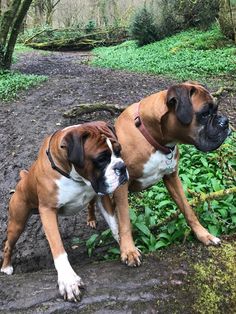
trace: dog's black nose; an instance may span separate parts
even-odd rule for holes
[[[219,123],[220,127],[224,129],[228,128],[229,124],[229,122],[228,118],[224,116],[220,116],[219,119]]]
[[[116,164],[115,165],[113,168],[116,174],[119,175],[124,174],[126,171],[126,167],[124,163],[120,161],[121,162],[119,162]]]

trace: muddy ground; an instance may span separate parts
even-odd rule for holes
[[[43,232],[41,224],[37,216],[32,216],[29,220],[25,231],[18,242],[13,258],[15,269],[15,275],[10,277],[0,275],[0,312],[5,313],[9,312],[36,313],[61,313],[76,312],[79,308],[81,313],[172,313],[170,300],[175,300],[177,313],[192,313],[191,306],[182,306],[186,299],[186,290],[189,281],[184,279],[191,272],[191,268],[185,259],[175,259],[185,251],[191,252],[195,246],[174,248],[174,256],[171,248],[164,253],[146,257],[143,266],[138,269],[128,269],[117,261],[96,263],[96,258],[89,259],[84,244],[73,250],[71,238],[78,237],[82,240],[86,239],[95,232],[86,227],[86,212],[80,212],[76,217],[60,218],[60,227],[63,240],[71,261],[75,268],[87,284],[87,289],[80,305],[65,303],[58,298],[56,286],[56,274],[53,268],[53,263],[48,245]],[[72,121],[63,117],[63,113],[79,104],[100,102],[124,105],[129,105],[147,95],[167,87],[175,81],[158,77],[90,67],[87,62],[91,56],[87,53],[52,53],[42,54],[38,52],[23,54],[13,68],[25,73],[49,75],[49,80],[41,85],[21,94],[18,100],[10,103],[0,103],[0,135],[1,139],[0,160],[0,189],[0,243],[4,238],[6,233],[7,213],[7,206],[9,198],[9,191],[15,187],[20,169],[27,168],[36,157],[40,144],[45,136],[62,127],[69,125]],[[221,111],[227,113],[230,117],[232,126],[236,127],[236,119],[235,115],[236,101],[235,95],[225,94],[220,99]],[[106,225],[102,218],[98,215],[98,230],[106,230]],[[182,278],[171,282],[175,272]],[[183,289],[168,289],[175,285],[183,287]],[[207,249],[201,248],[201,254],[205,255]],[[102,119],[101,114],[92,118]],[[187,303],[191,304],[191,292]],[[200,246],[195,243],[197,251]],[[184,293],[179,297],[180,290]]]

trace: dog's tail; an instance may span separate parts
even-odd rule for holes
[[[23,179],[28,175],[28,170],[26,170],[24,169],[20,171],[20,178]]]
[[[19,176],[20,174],[20,179],[22,179],[26,178],[27,174],[28,176],[28,171],[24,169],[25,170],[21,170]],[[14,194],[15,193],[15,189],[11,189],[9,192],[9,194]]]

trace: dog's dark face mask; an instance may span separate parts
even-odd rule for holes
[[[120,153],[121,148],[114,132],[109,125],[101,121],[86,123],[78,130],[67,134],[64,141],[67,152],[68,161],[71,163],[78,174],[85,179],[90,182],[95,192],[101,195],[109,194],[114,192],[116,188],[128,181],[128,173],[124,162],[121,158]]]
[[[228,118],[217,114],[217,106],[213,103],[209,103],[204,106],[200,111],[196,113],[196,120],[198,124],[199,131],[195,146],[201,151],[206,152],[212,151],[218,148],[224,141],[230,133],[229,124]]]
[[[213,99],[207,89],[200,85],[184,83],[179,85],[173,86],[168,90],[167,97],[167,104],[174,114],[176,119],[175,125],[178,125],[178,129],[173,131],[181,137],[175,140],[188,144],[193,144],[198,149],[204,152],[212,151],[218,148],[224,141],[230,133],[229,126],[229,122],[227,117],[218,114],[218,106],[215,104]],[[171,136],[174,137],[174,132]]]

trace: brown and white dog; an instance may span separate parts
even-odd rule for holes
[[[140,265],[140,254],[135,248],[131,233],[130,221],[128,215],[128,190],[133,191],[140,191],[149,187],[156,183],[162,179],[173,199],[183,214],[198,239],[206,245],[212,244],[216,245],[220,243],[220,239],[212,235],[201,225],[186,198],[183,189],[182,184],[178,175],[178,162],[179,156],[177,143],[191,144],[201,151],[206,152],[215,150],[223,143],[229,133],[229,123],[227,117],[221,116],[217,113],[218,108],[208,90],[201,85],[195,83],[188,82],[172,86],[168,89],[149,96],[143,99],[139,102],[130,106],[120,114],[115,124],[116,133],[122,148],[121,155],[127,167],[129,174],[129,182],[118,189],[114,193],[114,201],[117,213],[120,218],[120,237],[121,259],[131,265]],[[129,252],[129,259],[127,262],[127,254],[122,256],[122,252]],[[90,206],[90,215],[92,218],[92,210]]]
[[[6,240],[4,250],[4,258],[1,271],[7,274],[12,274],[13,270],[11,262],[12,251],[20,235],[23,231],[25,224],[33,209],[38,208],[46,236],[50,246],[58,276],[59,293],[66,299],[77,301],[80,297],[80,288],[83,284],[81,278],[74,272],[68,260],[59,232],[57,218],[57,214],[71,215],[86,207],[91,200],[98,194],[97,205],[101,210],[112,229],[113,235],[118,240],[118,229],[115,217],[111,212],[108,195],[128,180],[126,166],[120,156],[120,147],[112,127],[101,121],[72,126],[63,129],[46,138],[41,148],[37,159],[28,171],[24,170],[19,174],[21,178],[10,201],[9,208],[9,217]]]

